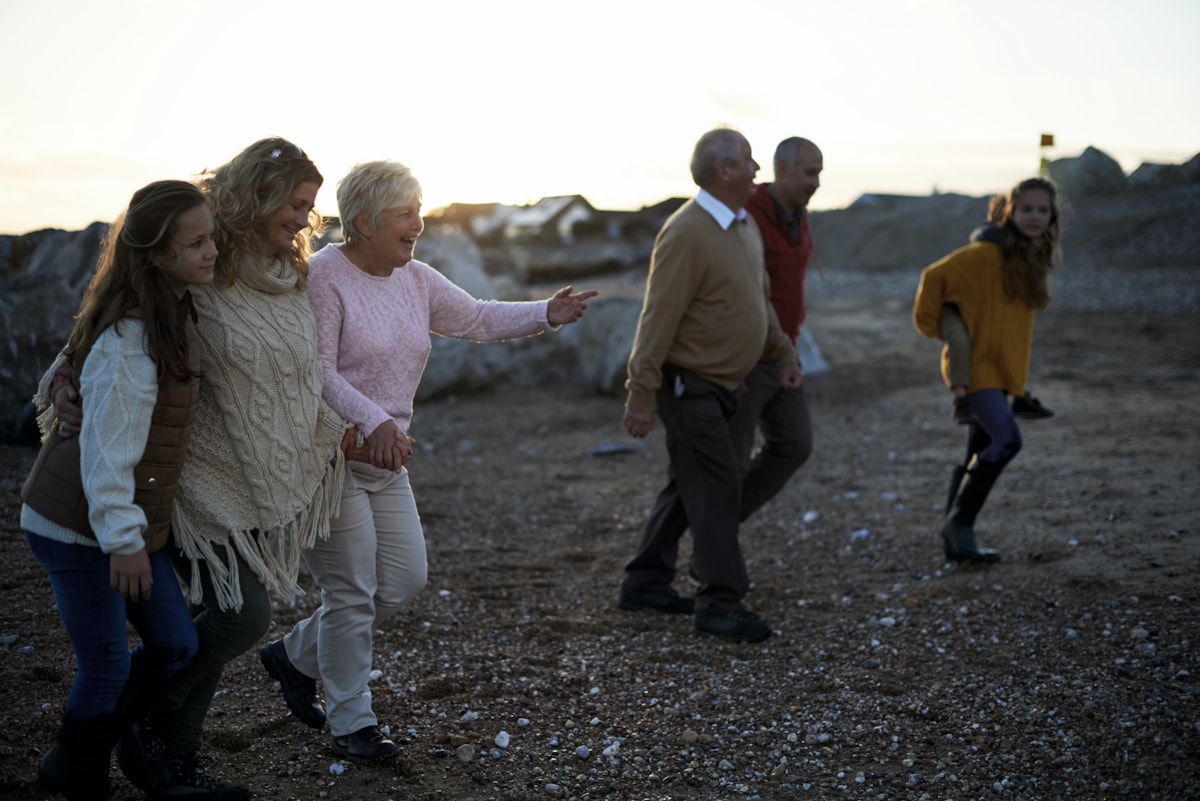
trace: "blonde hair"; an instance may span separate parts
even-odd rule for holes
[[[266,219],[290,200],[298,187],[304,183],[323,184],[323,178],[313,163],[301,149],[286,139],[271,137],[253,143],[224,165],[201,174],[199,186],[208,196],[213,210],[219,256],[216,267],[215,281],[226,286],[231,285],[244,265],[272,260],[271,248],[263,236],[262,226]],[[308,227],[294,235],[290,256],[291,262],[299,277],[298,287],[305,288],[308,271],[308,259],[312,252],[312,237],[321,233],[322,217],[315,208],[308,213]]]
[[[384,160],[379,160],[356,164],[339,182],[337,188],[337,201],[344,239],[348,240],[365,238],[354,222],[356,216],[364,215],[373,226],[379,226],[381,222],[380,214],[385,210],[407,205],[415,200],[419,202],[422,194],[421,186],[409,168],[400,162]]]

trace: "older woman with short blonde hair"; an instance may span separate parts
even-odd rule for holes
[[[380,732],[369,689],[373,630],[419,592],[427,582],[424,534],[405,465],[412,456],[412,441],[406,433],[413,414],[413,400],[431,348],[431,334],[477,342],[490,342],[539,334],[579,320],[595,291],[576,293],[568,286],[545,301],[501,302],[474,298],[428,264],[414,259],[414,247],[423,230],[420,184],[405,165],[392,161],[374,161],[356,165],[338,184],[337,195],[345,242],[326,246],[311,258],[310,299],[318,325],[318,346],[324,371],[324,396],[329,405],[364,434],[370,462],[350,462],[338,516],[331,521],[331,537],[305,552],[306,563],[321,589],[322,606],[281,639],[262,648],[263,662],[278,679],[288,707],[307,724],[322,727],[326,716],[318,714],[316,678],[323,683],[335,753],[351,762],[368,763],[394,756],[397,747]]]

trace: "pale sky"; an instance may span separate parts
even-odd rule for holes
[[[774,146],[790,134],[812,138],[824,151],[825,172],[813,209],[843,207],[865,192],[989,194],[1036,172],[1043,131],[1057,138],[1050,157],[1074,156],[1093,144],[1131,171],[1144,161],[1180,163],[1200,151],[1200,2],[1193,0],[825,0],[606,0],[583,3],[555,0],[381,2],[289,0],[0,0],[0,74],[5,75],[5,108],[0,114],[0,233],[21,233],[47,227],[75,229],[116,216],[135,189],[157,178],[186,178],[222,163],[264,135],[285,135],[309,153],[327,180],[317,200],[321,212],[336,214],[335,183],[355,162],[388,157],[410,165],[423,185],[426,210],[452,202],[527,203],[549,195],[582,194],[599,209],[632,209],[696,191],[687,171],[691,150],[700,133],[722,124],[746,133],[768,182]]]

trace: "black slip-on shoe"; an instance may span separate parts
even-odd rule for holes
[[[689,597],[681,597],[672,589],[661,591],[643,591],[635,590],[622,586],[620,590],[618,604],[621,609],[636,611],[648,608],[669,614],[692,614],[694,610],[694,599]]]
[[[694,627],[696,632],[704,635],[715,636],[730,642],[755,642],[763,640],[770,636],[771,630],[767,622],[753,612],[743,609],[731,613],[722,615],[695,614]]]

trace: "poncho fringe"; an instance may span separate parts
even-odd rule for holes
[[[301,512],[292,523],[263,532],[251,530],[231,530],[226,532],[227,540],[269,591],[273,591],[287,601],[305,593],[297,581],[302,550],[311,548],[318,540],[328,539],[330,532],[329,519],[338,514],[345,473],[344,457],[339,449],[335,461],[322,479],[312,504]],[[205,538],[201,530],[176,514],[173,523],[173,537],[191,564],[188,601],[199,604],[203,599],[199,560],[206,560],[220,609],[240,609],[242,602],[238,561],[230,556],[228,547]]]

